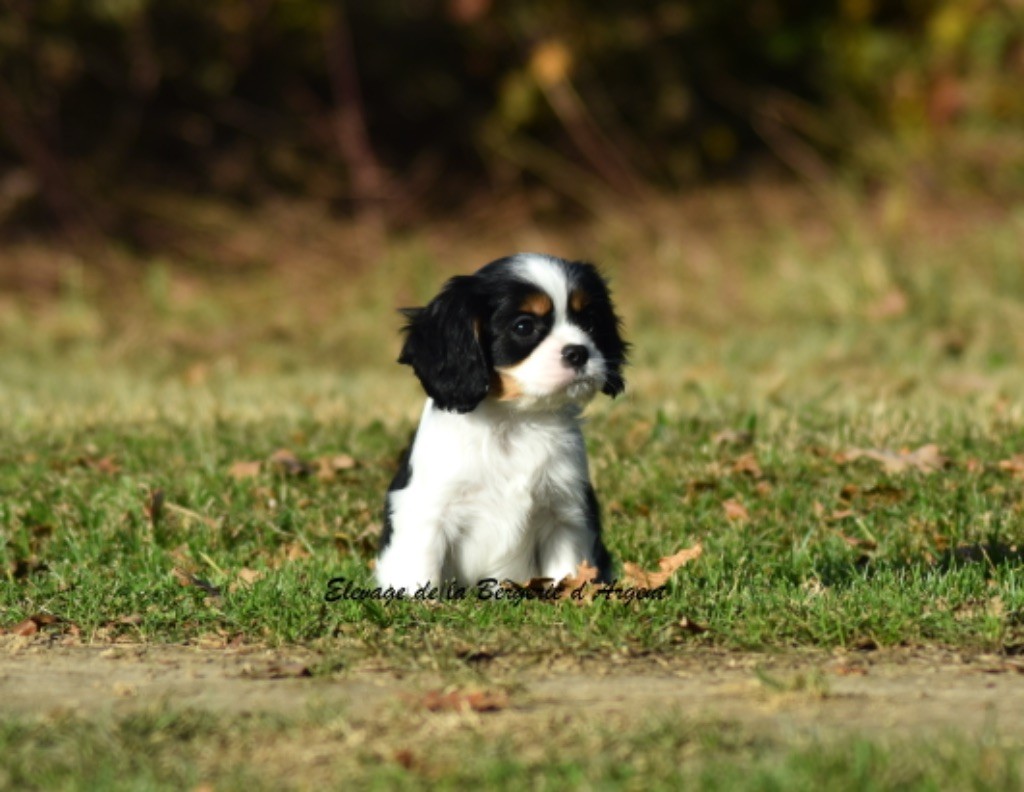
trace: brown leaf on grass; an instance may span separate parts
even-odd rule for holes
[[[564,593],[553,578],[543,577],[530,578],[526,583],[519,583],[509,580],[502,581],[502,587],[508,591],[517,592],[525,598],[538,600],[551,603],[556,602],[563,598]]]
[[[454,690],[448,691],[434,690],[426,693],[420,700],[420,705],[430,711],[435,712],[447,711],[462,712],[492,712],[504,709],[509,705],[509,695],[503,691],[464,691]]]
[[[741,502],[736,499],[728,499],[722,503],[726,518],[733,521],[744,521],[749,520],[750,516],[748,510]]]
[[[898,288],[893,288],[869,306],[867,312],[868,317],[874,319],[888,319],[902,316],[908,310],[909,302],[906,294]]]
[[[595,582],[599,570],[585,561],[581,561],[574,572],[564,577],[553,586],[557,596],[548,596],[544,598],[548,601],[562,601],[569,600],[578,605],[587,605],[593,603],[595,594],[598,588]],[[537,579],[527,584],[528,585],[539,582]],[[573,592],[578,592],[578,596],[573,596]]]
[[[1008,472],[1015,478],[1024,478],[1024,454],[1017,454],[1010,458],[998,462],[998,468],[1003,471]]]
[[[81,456],[76,461],[79,466],[108,475],[114,475],[120,472],[120,466],[112,455],[96,456],[96,449],[91,447],[85,456]]]
[[[732,466],[732,471],[735,473],[748,475],[755,479],[762,479],[764,474],[754,453],[746,453],[736,459]]]
[[[913,451],[902,449],[896,452],[886,449],[872,449],[852,448],[838,454],[836,460],[842,464],[864,458],[881,464],[886,472],[894,474],[903,473],[911,469],[926,473],[932,473],[943,469],[949,464],[949,459],[941,454],[936,444],[926,444]]]
[[[260,580],[264,577],[264,573],[260,571],[244,567],[237,571],[235,578],[228,587],[228,592],[234,592],[242,588],[246,588],[250,587],[256,582]]]
[[[26,637],[34,635],[43,627],[59,624],[65,622],[61,618],[52,614],[44,613],[37,613],[32,615],[15,625],[5,631],[16,636]]]
[[[260,571],[247,568],[242,568],[237,573],[236,577],[241,582],[250,585],[264,577],[264,573]]]
[[[288,449],[278,449],[269,457],[268,461],[271,466],[286,475],[295,476],[302,476],[307,475],[314,469],[311,465],[301,459]]]
[[[840,490],[840,499],[847,502],[856,502],[861,506],[875,507],[881,505],[891,505],[902,502],[906,498],[907,494],[905,490],[901,488],[883,484],[864,489],[849,483]]]
[[[315,465],[317,472],[317,478],[324,481],[329,481],[335,479],[338,473],[341,472],[354,469],[357,465],[356,460],[351,456],[347,454],[339,454],[332,456],[327,456],[319,458],[315,461]]]
[[[195,387],[203,384],[207,381],[210,371],[209,365],[205,363],[199,362],[188,367],[182,374],[182,378],[187,385]]]
[[[280,548],[285,561],[294,562],[311,557],[311,553],[301,544],[297,542],[293,542]]]
[[[393,753],[393,758],[396,763],[407,770],[411,770],[416,767],[419,763],[415,753],[411,750],[406,748],[397,750]]]
[[[599,570],[584,560],[579,563],[574,573],[565,577],[559,582],[559,586],[568,591],[576,589],[583,585],[593,583],[597,576]]]
[[[170,502],[165,502],[164,507],[165,510],[190,520],[194,520],[212,529],[220,529],[220,523],[218,520],[208,517],[193,510]]]
[[[985,470],[985,464],[980,460],[974,457],[972,457],[967,459],[964,465],[965,468],[968,473],[975,474],[983,473]],[[1022,458],[1022,472],[1024,472],[1024,458]]]
[[[844,664],[833,667],[832,672],[838,676],[864,676],[868,674],[868,670],[864,666]]]
[[[241,480],[255,477],[259,475],[262,469],[262,463],[259,461],[236,461],[228,468],[228,475],[237,480]]]
[[[745,431],[739,431],[729,428],[727,428],[713,435],[711,439],[712,443],[717,446],[729,445],[730,446],[748,446],[753,442],[754,438],[753,432]]]
[[[681,550],[671,556],[660,558],[658,571],[647,571],[632,562],[624,562],[623,567],[625,584],[650,589],[658,588],[666,583],[678,569],[700,557],[703,551],[703,546],[699,543],[692,547]]]
[[[35,634],[38,630],[38,625],[33,619],[29,618],[10,628],[9,632],[14,635],[23,637],[27,637]]]
[[[121,468],[113,456],[108,455],[92,461],[90,465],[91,468],[107,475],[114,475],[120,472]]]
[[[835,535],[841,539],[844,543],[853,548],[858,548],[868,550],[873,550],[877,548],[877,542],[872,539],[864,539],[847,535],[837,530],[838,531],[834,531]]]

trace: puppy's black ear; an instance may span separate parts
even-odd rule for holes
[[[576,264],[579,268],[578,284],[587,296],[588,304],[585,310],[589,315],[592,339],[606,360],[607,368],[605,383],[601,391],[613,398],[625,391],[625,381],[622,371],[627,362],[629,344],[623,340],[621,333],[622,322],[615,312],[607,282],[597,269],[591,264],[581,262]]]
[[[477,297],[473,276],[458,276],[448,281],[439,295],[424,308],[402,310],[408,321],[404,329],[406,339],[398,362],[412,366],[425,391],[441,409],[463,413],[472,411],[487,395],[490,384],[490,370],[479,335],[482,322],[482,301]]]

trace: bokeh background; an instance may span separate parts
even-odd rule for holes
[[[242,207],[287,197],[315,201],[336,217],[373,216],[400,227],[512,197],[527,201],[533,211],[572,217],[658,192],[690,191],[712,182],[741,183],[768,176],[813,181],[840,177],[863,191],[896,179],[933,194],[962,189],[1007,198],[1024,188],[1024,6],[1017,0],[763,0],[603,2],[586,1],[410,0],[327,2],[308,0],[4,0],[0,17],[0,217],[6,239],[55,229],[73,239],[97,235],[160,250],[192,200],[216,199]]]
[[[960,363],[987,374],[1020,358],[1024,335],[1024,4],[1019,0],[751,0],[691,1],[515,0],[1,0],[0,19],[0,339],[6,354],[5,383],[23,383],[25,404],[37,402],[41,373],[76,363],[76,400],[95,371],[94,401],[111,398],[110,377],[121,363],[160,382],[202,385],[212,378],[318,370],[332,377],[386,369],[416,397],[415,382],[392,363],[398,344],[397,307],[428,300],[444,278],[518,249],[596,260],[611,276],[638,353],[632,381],[660,404],[695,381],[724,393],[775,393],[781,382],[889,385]],[[52,397],[69,394],[64,373],[53,377]]]

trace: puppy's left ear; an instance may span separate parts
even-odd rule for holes
[[[425,391],[441,409],[463,413],[472,411],[487,395],[490,384],[490,370],[479,334],[482,321],[482,303],[476,294],[473,276],[457,276],[448,281],[439,295],[424,308],[402,310],[408,321],[404,329],[406,339],[398,362],[412,366]]]
[[[626,364],[630,345],[622,337],[622,322],[615,311],[607,282],[598,270],[591,264],[579,262],[580,272],[579,285],[587,296],[587,311],[590,315],[591,333],[592,339],[605,358],[607,368],[605,382],[602,392],[612,397],[619,395],[625,390],[625,381],[622,371]]]
[[[607,304],[607,314],[600,320],[595,328],[595,343],[605,356],[607,367],[605,382],[602,392],[612,397],[619,395],[625,390],[625,381],[622,371],[627,362],[628,351],[630,345],[621,338],[621,319],[616,315],[610,297]]]

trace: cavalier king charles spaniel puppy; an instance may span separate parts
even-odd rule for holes
[[[611,578],[611,558],[602,541],[598,504],[590,478],[580,416],[584,405],[599,392],[614,397],[624,390],[623,368],[627,350],[605,281],[593,265],[536,254],[519,254],[494,261],[470,276],[454,276],[426,307],[402,310],[408,321],[399,362],[412,367],[428,396],[417,430],[388,491],[376,575],[379,585],[412,592],[423,586],[474,585],[487,578],[520,582],[539,577],[559,581],[584,561],[597,568],[599,582]]]

